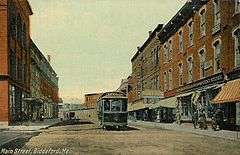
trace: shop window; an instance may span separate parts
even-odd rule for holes
[[[233,34],[234,35],[235,43],[235,66],[238,67],[240,66],[240,28],[239,28],[235,30]]]
[[[193,21],[191,21],[188,23],[189,33],[189,46],[192,46],[193,44]]]
[[[235,13],[240,13],[240,0],[235,0]]]
[[[201,37],[206,35],[206,10],[204,9],[203,8],[200,12],[200,33]]]
[[[193,59],[194,58],[190,57],[188,59],[188,79],[189,83],[193,82]]]
[[[221,72],[221,45],[219,40],[218,40],[213,44],[214,48],[214,53],[215,51],[214,58],[215,56],[214,61],[214,69],[215,73],[217,73]]]
[[[181,62],[179,65],[179,86],[182,86],[183,84],[183,64]]]
[[[184,47],[183,42],[183,31],[181,31],[183,30],[179,31],[179,51],[182,52],[183,50],[183,45]]]
[[[169,90],[172,90],[173,88],[172,74],[172,69],[169,69],[168,75],[169,73],[169,79],[168,77],[169,81]]]
[[[201,49],[199,53],[200,59],[200,78],[204,78],[206,76],[205,69],[205,58],[206,60],[205,55],[205,50],[203,49]]]

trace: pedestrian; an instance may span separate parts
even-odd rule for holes
[[[177,110],[176,113],[176,120],[177,124],[181,125],[181,115],[180,110]]]
[[[216,122],[219,127],[220,130],[222,130],[223,126],[223,121],[224,113],[223,112],[219,107],[216,111],[215,118],[216,116]]]
[[[193,114],[192,121],[193,125],[195,129],[197,128],[198,120],[198,114],[196,110]]]
[[[204,111],[205,110],[201,110],[201,112],[199,114],[199,127],[202,131],[202,129],[207,129],[206,115]]]

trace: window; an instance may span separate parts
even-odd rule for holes
[[[214,25],[216,25],[220,24],[220,0],[214,0]]]
[[[164,63],[167,63],[169,61],[168,52],[168,48],[166,43],[164,46]]]
[[[179,50],[180,52],[183,51],[183,34],[182,29],[179,33]]]
[[[172,60],[172,42],[173,41],[169,40],[168,45],[168,56],[169,54],[168,58],[169,56],[169,61]]]
[[[9,25],[10,29],[10,34],[14,39],[16,36],[16,16],[14,10],[15,12],[15,8],[13,3],[10,3],[9,11],[10,23],[9,21],[10,27]]]
[[[114,99],[113,101],[112,99],[111,106],[111,111],[116,111],[117,112],[121,111],[121,106],[122,106],[118,100],[119,99]]]
[[[240,26],[239,28],[235,30],[233,34],[235,39],[235,66],[238,67],[240,66]]]
[[[179,86],[182,86],[183,84],[183,66],[181,62],[179,65]]]
[[[201,37],[206,35],[206,13],[205,9],[202,9],[200,12],[200,33]]]
[[[168,81],[167,72],[164,72],[164,89],[165,91],[168,90]]]
[[[104,100],[104,111],[110,111],[110,101],[108,100]]]
[[[189,83],[193,82],[193,59],[194,58],[190,57],[188,59],[188,79]]]
[[[189,27],[189,46],[192,46],[193,44],[193,23],[191,20],[188,25]]]
[[[235,0],[235,13],[240,13],[240,0]]]
[[[21,44],[22,46],[22,23],[20,15],[18,15],[17,20],[17,40],[20,46]]]
[[[214,59],[214,69],[215,73],[219,73],[221,70],[221,48],[220,41],[218,40],[216,41],[215,41],[213,45],[214,47],[214,53],[215,51],[214,56],[215,56]]]
[[[153,51],[153,63],[156,67],[159,63],[159,47],[157,46]]]
[[[12,78],[16,78],[16,55],[14,51],[10,50],[10,75]]]
[[[205,53],[204,49],[201,49],[199,53],[200,59],[200,78],[204,78],[206,76],[205,73],[206,75],[205,70]]]
[[[169,73],[169,79],[168,77],[169,81],[169,90],[172,90],[173,89],[172,76],[172,69],[169,69],[168,75]]]

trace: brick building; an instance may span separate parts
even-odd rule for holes
[[[34,120],[39,119],[41,114],[43,114],[45,118],[56,118],[58,114],[58,107],[57,109],[59,101],[58,90],[58,77],[56,73],[52,67],[50,63],[50,60],[47,60],[46,58],[32,40],[31,41],[30,47],[31,61],[31,83],[30,81],[31,98],[28,99],[29,107],[29,112],[31,113],[33,121]]]
[[[85,94],[85,101],[84,106],[88,109],[95,109],[96,107],[98,98],[103,94],[101,93],[93,93],[89,94]]]
[[[1,59],[0,71],[0,124],[4,124],[7,125],[15,122],[20,119],[20,114],[26,111],[26,103],[22,100],[30,95],[30,56],[29,52],[30,42],[30,33],[29,31],[30,27],[29,16],[33,14],[30,6],[27,0],[0,0],[0,38],[0,61]]]
[[[132,64],[132,75],[128,78],[128,82],[131,88],[128,94],[128,98],[129,106],[128,111],[132,112],[129,114],[140,119],[152,119],[148,117],[149,107],[156,102],[161,98],[160,81],[159,64],[159,50],[161,45],[157,36],[158,32],[161,30],[163,25],[159,24],[153,31],[149,31],[149,36],[142,46],[137,49],[138,50],[131,60]]]
[[[240,56],[240,30],[240,16],[239,12],[240,4],[238,0],[200,0],[192,0],[191,2],[187,2],[167,24],[163,28],[158,35],[160,42],[160,84],[164,91],[165,98],[175,101],[177,112],[181,114],[181,120],[191,120],[192,113],[197,110],[205,110],[207,114],[207,117],[211,117],[211,113],[214,107],[214,106],[211,102],[219,92],[227,80],[231,79],[231,77],[239,78]],[[230,111],[235,107],[225,108],[226,111]],[[229,117],[237,116],[230,112],[232,116]],[[171,103],[165,102],[168,104],[173,104]]]

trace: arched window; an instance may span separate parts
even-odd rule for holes
[[[172,69],[169,69],[168,76],[169,76],[168,81],[169,79],[169,90],[172,90],[173,88],[172,74]]]
[[[206,59],[205,61],[206,58],[205,53],[205,49],[201,49],[199,52],[200,62],[200,78],[204,78],[206,76],[205,69],[205,63]]]
[[[179,86],[182,86],[183,84],[183,64],[181,62],[179,65]]]
[[[188,79],[189,83],[193,82],[193,59],[194,58],[190,57],[188,59]]]
[[[205,36],[206,34],[206,12],[205,8],[201,10],[200,11],[200,15],[199,13],[200,17],[200,34],[201,36]]]
[[[219,40],[218,40],[213,43],[214,51],[214,72],[217,73],[221,72],[221,44]]]
[[[236,67],[240,67],[240,26],[233,32],[233,36],[235,40],[235,65]]]

